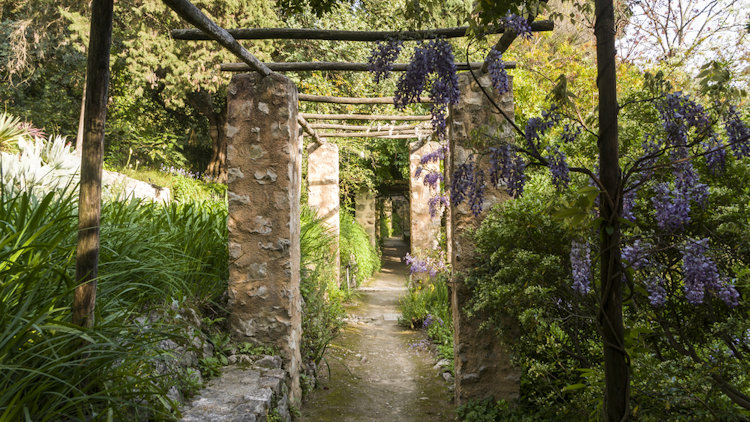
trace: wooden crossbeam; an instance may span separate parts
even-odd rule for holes
[[[163,0],[168,6],[184,19],[199,29],[190,29],[190,31],[197,32],[207,40],[215,40],[221,45],[227,49],[240,59],[251,68],[264,76],[268,76],[273,72],[262,62],[240,45],[232,35],[223,28],[218,25],[205,15],[195,6],[187,0]]]
[[[305,113],[299,113],[305,118],[309,120],[372,120],[395,121],[427,121],[431,120],[431,116],[427,115],[420,116],[418,115],[374,115],[352,114],[327,114]]]
[[[351,130],[363,131],[370,130],[374,131],[391,130],[398,131],[409,130],[413,130],[419,125],[379,125],[375,126],[355,125],[336,124],[320,123],[314,123],[309,125],[313,129],[328,129]]]
[[[318,102],[340,104],[394,104],[394,97],[340,97],[305,94],[299,93],[298,97],[300,101]],[[418,103],[432,103],[432,100],[423,97]]]
[[[318,135],[323,138],[360,137],[375,138],[382,137],[401,136],[405,136],[408,138],[418,138],[418,133],[412,130],[410,131],[362,131],[340,132],[318,132]],[[431,132],[420,133],[423,136],[429,136]]]
[[[308,136],[312,136],[318,144],[322,144],[326,141],[319,137],[318,133],[311,126],[302,115],[298,114],[297,116],[297,120],[300,125],[303,129],[303,130]]]
[[[362,72],[369,71],[369,63],[331,62],[267,62],[266,65],[272,70],[278,72],[309,71],[351,71]],[[248,72],[254,69],[244,63],[224,63],[219,66],[222,71],[235,72]],[[483,62],[473,62],[469,63],[456,63],[457,70],[462,71],[471,69],[478,70],[482,68]],[[406,71],[408,67],[408,63],[395,63],[392,70],[393,71],[399,72]],[[506,68],[511,69],[516,67],[516,62],[506,62]]]
[[[308,28],[254,28],[232,29],[228,30],[229,34],[236,39],[248,40],[271,39],[316,40],[347,41],[382,41],[390,39],[413,40],[419,40],[439,38],[457,38],[466,36],[468,26],[406,31],[366,31],[332,30]],[[176,29],[171,31],[172,38],[183,40],[211,40],[211,38],[199,30],[191,29]],[[552,31],[555,24],[551,21],[538,21],[531,24],[532,32]],[[485,32],[489,34],[503,33],[506,29],[502,27],[491,27]]]

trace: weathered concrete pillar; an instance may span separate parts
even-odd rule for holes
[[[355,219],[365,230],[368,235],[371,244],[374,248],[376,245],[376,210],[374,193],[364,188],[356,193],[355,198]]]
[[[311,208],[316,210],[318,215],[335,236],[334,248],[331,252],[335,258],[336,264],[336,279],[339,279],[340,264],[339,245],[340,222],[339,217],[340,204],[339,191],[339,159],[338,146],[327,142],[323,144],[312,143],[308,148],[308,171],[307,175],[308,189],[308,204]]]
[[[440,171],[440,163],[434,162],[421,166],[420,161],[423,156],[438,150],[440,146],[439,142],[431,141],[427,142],[412,142],[410,148],[410,209],[411,253],[418,254],[424,251],[436,250],[439,245],[439,236],[441,225],[441,219],[437,216],[430,216],[429,201],[432,196],[439,192],[432,192],[430,187],[424,184],[423,178],[427,173]],[[420,177],[414,177],[419,166],[423,168]]]
[[[290,402],[297,403],[302,395],[299,383],[301,331],[300,262],[300,221],[301,147],[297,122],[297,91],[295,85],[286,77],[276,74],[261,78],[258,74],[235,75],[228,88],[226,133],[228,138],[227,154],[229,214],[228,222],[230,263],[229,268],[229,321],[232,334],[239,340],[276,347],[280,352],[290,379]]]
[[[518,398],[520,385],[520,370],[511,364],[509,355],[501,345],[492,329],[479,330],[479,318],[468,318],[463,311],[470,297],[470,293],[464,283],[463,272],[475,265],[474,244],[467,232],[471,229],[479,226],[486,213],[493,205],[510,198],[503,187],[494,187],[487,183],[482,213],[476,218],[466,203],[451,207],[450,230],[452,246],[451,262],[453,273],[452,306],[454,323],[455,363],[455,388],[456,402],[460,404],[471,398],[488,398],[512,400]],[[465,73],[458,76],[461,94],[459,104],[450,108],[448,122],[450,148],[449,173],[453,173],[454,169],[467,161],[473,151],[468,147],[472,130],[489,124],[490,132],[507,139],[514,135],[509,123],[497,112],[470,75]],[[512,92],[501,96],[495,96],[495,101],[512,118],[514,111]],[[485,75],[479,80],[488,92],[494,92],[489,77]],[[489,163],[486,157],[478,165],[488,174]]]

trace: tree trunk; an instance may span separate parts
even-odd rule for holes
[[[212,156],[206,170],[206,174],[213,178],[216,182],[222,183],[226,182],[227,173],[226,162],[226,153],[227,143],[225,130],[226,116],[226,105],[224,104],[219,112],[216,112],[213,107],[213,98],[211,93],[204,91],[199,91],[187,94],[187,99],[189,104],[202,115],[207,118],[209,125],[209,135],[212,141]]]
[[[76,280],[79,284],[74,292],[72,322],[83,327],[93,326],[98,270],[100,213],[101,209],[101,188],[103,149],[108,93],[110,52],[113,14],[113,0],[94,0],[92,6],[91,28],[87,62],[86,90],[79,205],[78,241],[76,255]]]
[[[87,90],[86,86],[88,78],[87,75],[85,77],[80,110],[79,121],[78,129],[76,138],[75,151],[77,155],[81,156],[82,154],[83,146],[85,110],[86,94]]]
[[[621,178],[618,149],[618,107],[616,93],[615,28],[613,0],[596,0],[595,9],[596,18],[595,33],[597,44],[597,82],[599,93],[599,159],[600,177],[605,191],[600,198],[601,215],[603,219],[600,242],[601,250],[601,294],[598,321],[604,342],[605,384],[604,406],[605,420],[610,422],[627,420],[629,413],[629,370],[624,342],[624,330],[622,314],[622,277],[620,249],[620,240],[621,230],[619,222],[622,206],[619,195]]]

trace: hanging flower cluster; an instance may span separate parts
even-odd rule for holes
[[[573,290],[583,295],[588,293],[590,291],[591,271],[591,252],[588,243],[575,240],[572,242],[570,255],[570,259],[573,275]]]
[[[441,250],[436,256],[415,256],[408,253],[405,255],[404,260],[410,271],[410,275],[428,274],[431,277],[435,277],[439,274],[448,271],[448,267],[446,264],[445,252]]]
[[[416,47],[412,58],[406,70],[397,83],[397,87],[394,97],[394,104],[398,110],[402,110],[409,104],[418,103],[421,99],[422,92],[429,86],[429,96],[433,102],[431,110],[433,130],[441,139],[446,135],[446,118],[447,106],[457,103],[460,95],[456,68],[451,44],[443,39],[433,39]],[[369,59],[370,69],[375,74],[375,81],[379,82],[388,76],[393,67],[393,63],[399,56],[403,44],[399,41],[388,40],[377,44]]]

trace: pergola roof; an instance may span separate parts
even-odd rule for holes
[[[453,38],[466,36],[469,27],[440,28],[425,30],[393,31],[357,31],[304,28],[246,28],[226,30],[212,21],[188,0],[163,0],[166,4],[198,29],[174,29],[171,35],[177,40],[215,40],[239,58],[243,63],[223,63],[220,68],[225,71],[256,71],[265,76],[275,72],[324,70],[331,71],[368,71],[368,63],[326,62],[307,62],[263,63],[238,43],[237,39],[290,39],[374,42],[392,39],[409,40],[419,40],[441,38]],[[430,116],[348,115],[325,115],[302,113],[297,118],[304,132],[318,143],[326,142],[324,137],[372,137],[390,139],[407,139],[422,138],[416,125],[407,130],[395,129],[372,131],[369,126],[341,125],[347,129],[320,125],[310,125],[306,119],[351,120],[429,120]],[[300,93],[298,100],[339,104],[394,104],[394,97],[339,97],[315,95]],[[503,53],[518,35],[502,26],[487,28],[489,34],[503,34],[496,44],[495,49]],[[532,32],[551,31],[555,27],[552,21],[534,21],[535,15],[529,18]],[[458,69],[486,71],[488,61],[482,62],[457,64]],[[339,129],[347,132],[319,133],[315,130],[326,128]],[[393,71],[405,71],[408,64],[400,63],[394,65]],[[506,68],[514,68],[516,63],[507,63]],[[426,98],[419,103],[431,103]]]

